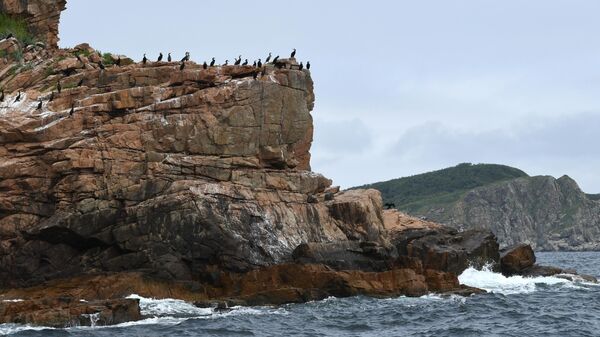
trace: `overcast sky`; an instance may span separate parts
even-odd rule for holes
[[[81,42],[88,42],[95,48],[140,59],[145,51],[151,58],[170,51],[179,59],[187,49],[195,61],[201,62],[214,56],[221,62],[241,54],[251,62],[268,54],[287,56],[293,47],[298,48],[297,59],[311,62],[317,103],[313,112],[315,124],[312,167],[344,187],[385,180],[443,168],[463,162],[505,164],[520,168],[532,175],[569,175],[578,181],[585,192],[600,193],[600,22],[600,0],[495,0],[341,1],[305,0],[300,2],[264,1],[132,0],[104,0],[100,3],[83,0],[69,0],[61,21],[60,46],[71,47]]]

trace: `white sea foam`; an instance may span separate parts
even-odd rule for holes
[[[562,285],[573,286],[573,282],[568,280],[556,277],[533,277],[513,276],[507,277],[499,273],[495,273],[488,268],[484,268],[480,270],[470,267],[463,272],[458,278],[460,283],[466,285],[478,288],[483,289],[489,292],[505,294],[505,295],[514,294],[530,293],[534,292],[539,285]]]
[[[147,298],[134,294],[132,294],[126,298],[135,299],[139,299],[141,314],[145,316],[181,316],[185,317],[204,316],[212,314],[212,308],[200,308],[182,300],[172,299],[157,299]]]
[[[24,331],[31,330],[35,331],[50,330],[54,330],[54,328],[47,327],[33,326],[28,325],[12,324],[0,324],[0,336],[10,335],[13,334]]]

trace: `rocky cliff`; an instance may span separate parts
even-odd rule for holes
[[[446,208],[433,207],[424,214],[432,219],[460,228],[483,228],[492,230],[503,245],[511,245],[521,242],[528,242],[537,250],[600,250],[600,202],[591,199],[581,191],[576,182],[566,175],[558,179],[548,176],[535,176],[537,177],[520,178],[490,186],[477,188],[468,192],[454,204]]]
[[[470,294],[480,291],[459,285],[457,275],[471,263],[499,265],[498,243],[489,231],[460,232],[409,217],[394,210],[383,211],[380,192],[372,189],[340,192],[329,179],[310,171],[310,149],[313,129],[311,113],[315,99],[310,71],[301,69],[294,58],[261,67],[243,66],[204,67],[192,61],[183,63],[155,62],[136,63],[124,56],[100,55],[86,43],[71,49],[57,49],[39,44],[26,46],[13,37],[0,41],[3,57],[0,67],[0,321],[58,326],[87,323],[91,314],[99,317],[100,324],[112,324],[141,318],[137,300],[122,298],[133,293],[148,297],[176,297],[207,307],[216,302],[249,305],[300,302],[332,296],[370,295],[374,296],[421,295],[431,292]],[[33,7],[48,11],[41,17],[53,17],[55,6],[42,7],[45,1],[6,2],[33,13]]]
[[[37,37],[39,41],[44,42],[48,48],[54,49],[58,47],[58,30],[60,14],[65,8],[66,4],[66,0],[0,0],[0,12],[24,20],[27,24],[30,33]]]
[[[583,193],[574,180],[566,175],[558,179],[548,176],[539,176],[531,177],[517,169],[500,165],[480,164],[476,165],[463,164],[442,170],[365,186],[381,190],[385,203],[394,203],[395,207],[412,215],[422,217],[460,229],[488,229],[495,233],[502,246],[512,245],[526,241],[538,250],[600,250],[600,203],[596,196]]]

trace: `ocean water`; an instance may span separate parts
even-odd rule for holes
[[[187,302],[176,300],[158,300],[139,298],[145,320],[109,327],[75,327],[64,329],[52,329],[8,324],[0,325],[0,335],[19,336],[105,336],[109,337],[132,336],[148,337],[169,336],[600,336],[600,285],[583,282],[573,282],[554,277],[525,278],[519,277],[507,277],[485,270],[468,269],[459,277],[462,283],[486,289],[490,293],[468,297],[429,295],[418,298],[401,297],[385,299],[376,299],[365,297],[341,298],[329,298],[321,301],[272,307],[237,307],[227,312],[215,312],[211,309],[197,308]],[[538,263],[576,269],[580,272],[600,277],[600,252],[584,253],[538,253]]]

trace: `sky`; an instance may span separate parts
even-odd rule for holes
[[[251,60],[267,57],[268,52],[285,57],[296,47],[298,60],[311,62],[316,98],[313,112],[315,131],[312,149],[312,169],[332,179],[344,188],[437,170],[464,162],[505,164],[519,168],[532,175],[572,176],[586,193],[600,193],[600,19],[600,0],[499,0],[339,1],[305,0],[301,2],[261,1],[217,1],[179,0],[171,2],[152,0],[103,0],[101,6],[87,0],[69,0],[60,25],[60,46],[69,48],[85,41],[100,51],[124,54],[139,60],[145,52],[151,58],[170,51],[177,60],[189,50],[193,61],[202,62],[214,56],[219,62],[239,56]]]

